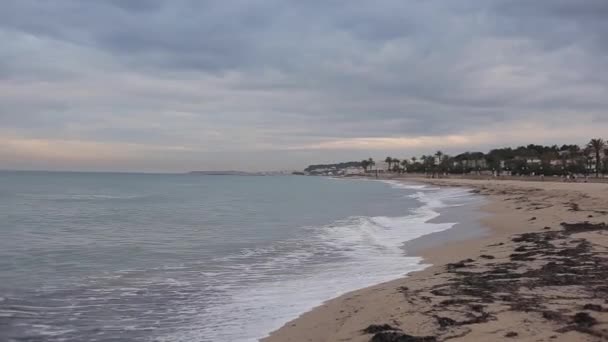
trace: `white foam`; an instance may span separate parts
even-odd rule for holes
[[[398,189],[411,190],[432,191],[436,191],[441,189],[442,188],[432,186],[425,184],[410,183],[406,181],[400,180],[377,180],[377,181],[388,184],[393,188]]]
[[[466,191],[455,189],[436,190],[422,185],[391,184],[401,189],[418,190],[414,197],[423,204],[407,216],[399,217],[351,217],[323,227],[308,227],[314,233],[305,240],[288,240],[268,248],[250,249],[228,258],[218,259],[217,263],[229,263],[233,271],[222,274],[216,284],[226,296],[203,307],[198,313],[198,323],[157,339],[161,341],[255,341],[305,312],[329,299],[353,290],[392,280],[411,272],[423,269],[428,266],[421,263],[421,257],[404,256],[403,243],[421,236],[451,228],[456,223],[429,223],[440,214],[436,210],[471,195]],[[255,258],[260,261],[251,265],[251,258]]]

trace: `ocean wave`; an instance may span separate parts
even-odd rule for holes
[[[238,272],[227,273],[223,279],[226,300],[205,307],[195,320],[201,323],[161,337],[159,341],[215,341],[220,340],[243,341],[256,341],[283,324],[327,300],[350,291],[397,278],[411,272],[427,268],[420,257],[406,256],[403,249],[403,243],[431,233],[450,229],[456,223],[429,223],[440,214],[436,211],[449,203],[471,195],[467,192],[446,189],[432,190],[416,192],[416,198],[423,204],[407,215],[398,217],[378,216],[373,217],[357,216],[334,222],[328,225],[316,227],[305,227],[314,234],[298,239],[286,240],[269,247],[249,249],[218,261],[237,265]],[[400,189],[409,190],[426,190],[426,186],[415,186]]]
[[[42,335],[57,337],[74,333],[72,327],[83,328],[94,318],[104,322],[104,331],[130,330],[141,331],[158,328],[150,340],[171,342],[190,341],[255,341],[326,300],[349,291],[391,280],[426,267],[421,258],[404,254],[403,243],[425,235],[451,228],[455,223],[433,223],[429,221],[440,215],[439,209],[465,201],[470,193],[453,189],[438,189],[422,185],[389,184],[397,191],[402,191],[404,196],[411,195],[420,205],[399,216],[352,216],[324,225],[300,227],[298,235],[268,245],[244,249],[228,255],[200,262],[194,261],[152,268],[128,268],[83,279],[67,288],[48,289],[36,295],[38,302],[50,305],[33,311],[22,305],[10,305],[19,312],[1,310],[8,305],[0,304],[0,315],[24,315],[30,312],[44,313],[44,319],[62,324],[55,328],[44,326],[33,327]],[[19,303],[27,303],[29,298],[25,297]],[[111,307],[111,312],[103,309]]]

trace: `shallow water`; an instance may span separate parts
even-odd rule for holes
[[[0,177],[0,306],[0,340],[13,338],[35,341],[254,341],[323,301],[345,292],[391,279],[424,267],[419,258],[403,255],[403,242],[431,233],[449,229],[456,222],[428,223],[446,206],[461,205],[475,200],[474,196],[462,189],[439,189],[426,186],[364,180],[348,180],[313,177],[260,177],[75,173],[1,172]]]

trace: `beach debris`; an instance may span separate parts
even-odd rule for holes
[[[441,302],[440,301],[440,305],[444,305],[448,306],[453,305],[460,305],[467,304],[471,302],[471,300],[465,299],[449,299]]]
[[[377,325],[372,342],[393,341],[434,341],[466,336],[474,329],[467,325],[480,324],[496,319],[496,304],[503,310],[532,314],[532,316],[550,321],[555,325],[562,326],[555,332],[562,333],[575,331],[579,333],[608,340],[601,314],[608,310],[599,303],[608,303],[608,252],[599,245],[594,245],[587,240],[579,237],[578,233],[608,230],[606,223],[592,223],[586,222],[562,223],[560,230],[552,229],[515,235],[511,238],[513,251],[507,258],[484,254],[478,259],[493,260],[477,263],[472,259],[466,259],[446,265],[447,280],[423,289],[413,288],[402,289],[408,299],[420,304],[423,296],[429,308],[423,313],[435,322],[438,327],[434,336],[417,337],[406,334],[390,325]],[[504,337],[517,339],[520,334],[516,331],[504,331]],[[559,310],[554,309],[553,304],[559,304]],[[560,294],[559,287],[564,287],[564,292]],[[503,245],[502,241],[492,246]],[[597,317],[591,316],[594,312],[598,313]],[[563,305],[570,302],[570,306]]]
[[[543,288],[553,288],[561,286],[575,286],[587,296],[608,302],[608,260],[604,253],[593,253],[592,245],[587,240],[571,237],[576,233],[608,229],[605,223],[562,223],[563,230],[533,232],[516,235],[511,239],[516,245],[509,258],[511,262],[486,263],[481,270],[466,268],[472,265],[470,259],[447,265],[447,270],[456,276],[449,282],[434,286],[430,292],[435,295],[451,297],[441,300],[437,305],[437,312],[448,313],[463,312],[458,307],[464,304],[479,305],[480,315],[464,320],[460,320],[436,314],[433,316],[441,329],[447,332],[465,324],[481,323],[495,318],[491,312],[486,312],[481,303],[499,302],[515,312],[538,312],[543,318],[564,325],[563,331],[574,330],[595,336],[600,333],[593,327],[598,321],[586,312],[579,312],[568,318],[567,313],[547,310],[545,305],[552,300],[561,300],[560,296],[545,297]],[[590,311],[603,312],[604,308],[597,304],[586,304],[582,309]],[[532,260],[537,260],[534,264],[528,263]],[[569,300],[564,294],[563,300]]]
[[[472,318],[462,321],[457,321],[451,318],[447,317],[435,316],[436,321],[438,325],[439,325],[441,329],[445,329],[447,327],[454,326],[458,326],[482,323],[489,321],[491,317],[488,313],[482,312],[481,316],[476,316],[472,315]]]
[[[565,230],[566,232],[571,233],[587,232],[592,231],[604,230],[608,230],[608,226],[605,222],[595,224],[585,221],[581,223],[568,223],[562,222],[561,225]]]
[[[572,317],[573,322],[577,325],[577,327],[583,328],[587,328],[597,324],[597,320],[587,313],[585,312],[580,312],[576,314]]]
[[[446,327],[457,325],[458,325],[458,322],[450,318],[446,317],[435,316],[435,318],[437,322],[442,329]]]
[[[373,325],[370,325],[366,328],[362,330],[363,333],[368,334],[375,334],[379,332],[388,331],[397,331],[401,329],[395,328],[393,327],[388,324],[383,324],[379,325],[375,324],[371,324]]]
[[[449,269],[462,268],[469,266],[467,264],[467,263],[474,262],[474,260],[469,258],[469,259],[462,260],[458,262],[454,263],[449,263],[445,266]]]
[[[388,324],[373,324],[362,330],[363,334],[374,334],[370,341],[371,342],[433,342],[437,341],[436,337],[432,336],[422,336],[424,337],[410,335],[403,332],[398,328],[396,328]]]
[[[470,309],[475,312],[483,312],[485,306],[478,304],[473,304],[469,306]]]
[[[605,310],[603,308],[601,305],[595,304],[587,304],[583,306],[583,308],[584,310],[595,311],[601,312]]]
[[[399,291],[397,292],[403,293],[404,295],[408,295],[407,294],[409,290],[409,288],[405,286],[400,286],[397,290]]]
[[[559,321],[563,320],[563,316],[559,313],[554,311],[543,311],[542,313],[542,317],[548,320]]]
[[[493,247],[500,246],[504,245],[504,242],[499,242],[501,243],[492,244],[487,247]]]
[[[422,337],[409,335],[401,332],[389,331],[385,332],[381,332],[374,335],[370,341],[371,342],[436,342],[437,338],[433,336],[426,336]]]

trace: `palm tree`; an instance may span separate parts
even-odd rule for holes
[[[600,155],[604,148],[605,148],[606,144],[603,139],[599,138],[595,139],[591,139],[589,143],[587,145],[594,153],[595,151],[595,164],[596,177],[599,177],[600,167]]]
[[[430,157],[426,155],[422,155],[420,158],[422,165],[426,174],[427,171],[427,167],[428,169]]]
[[[444,155],[442,151],[437,151],[435,154],[436,159],[436,163],[438,164],[441,163],[442,159],[442,158]]]
[[[434,154],[433,164],[435,164],[435,171],[439,178],[439,174],[441,170],[441,165],[444,154],[439,150]]]
[[[368,160],[368,165],[371,167],[375,166],[376,163],[375,162],[373,159],[373,158],[370,157]]]
[[[391,169],[395,172],[399,172],[400,171],[399,167],[400,163],[400,160],[397,158],[392,158],[393,168]]]
[[[393,162],[393,157],[392,159],[389,155],[388,157],[386,157],[385,161],[388,165],[388,171],[390,172],[392,170],[391,166]]]
[[[413,164],[415,164],[417,162],[417,158],[415,156],[411,158]]]
[[[371,165],[369,165],[369,161],[367,160],[362,160],[361,163],[361,167],[365,168],[364,169],[364,172],[367,172],[367,168]]]
[[[402,170],[407,172],[409,164],[409,163],[407,159],[403,159],[401,162],[402,168]]]

